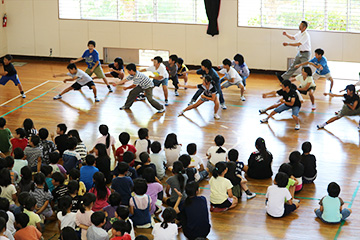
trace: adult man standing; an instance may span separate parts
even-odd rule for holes
[[[310,36],[307,30],[308,24],[306,21],[302,21],[299,26],[299,32],[294,35],[289,35],[285,30],[282,34],[292,40],[297,41],[293,43],[285,42],[284,41],[283,46],[293,46],[298,48],[298,52],[293,63],[287,71],[281,75],[279,74],[281,73],[276,73],[276,75],[280,81],[281,83],[284,79],[286,80],[290,78],[297,69],[295,66],[302,63],[306,62],[310,60],[311,50],[311,45]]]

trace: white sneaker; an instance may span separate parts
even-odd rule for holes
[[[300,203],[300,200],[298,199],[293,199],[292,202],[295,203]]]
[[[220,120],[220,116],[218,114],[214,114],[214,118],[218,120],[219,118]]]
[[[165,107],[161,108],[163,109],[158,110],[157,114],[158,113],[162,113],[165,112]]]
[[[62,98],[62,96],[61,95],[57,95],[52,98],[55,100],[57,100]]]
[[[241,98],[242,101],[246,101],[246,99],[243,95]]]
[[[300,130],[300,124],[296,124],[295,126],[295,130]]]
[[[314,105],[312,105],[312,110],[316,110],[316,106]]]
[[[323,129],[324,127],[324,125],[322,124],[318,125],[317,124],[317,129]]]
[[[262,123],[268,123],[268,118],[266,118],[259,121]]]
[[[175,90],[175,96],[179,96],[179,94],[177,90]]]
[[[21,94],[22,98],[26,98],[26,97],[25,93],[23,93]]]
[[[188,104],[188,106],[195,104],[194,103],[194,101],[190,101]]]
[[[252,195],[247,195],[247,199],[251,199],[257,196],[256,195],[255,193],[250,194]]]
[[[181,111],[180,113],[179,111],[178,117],[183,116],[184,112],[185,111]]]
[[[99,101],[98,97],[93,98],[95,99],[95,102],[100,102],[100,99]]]
[[[220,104],[222,109],[226,110],[227,108],[225,104],[223,103],[221,104]]]
[[[259,112],[261,114],[265,114],[266,112],[266,110],[264,109],[260,109]]]

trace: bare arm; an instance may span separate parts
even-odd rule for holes
[[[351,110],[355,110],[358,104],[358,101],[356,101],[352,104],[354,105],[346,104]]]
[[[53,76],[54,78],[59,77],[65,77],[69,76],[65,73],[62,73],[58,74],[54,74]]]
[[[302,45],[300,42],[296,43],[291,43],[285,42],[284,41],[283,46],[295,46],[296,47]]]
[[[283,33],[284,37],[285,36],[292,40],[295,40],[295,37],[294,36],[289,34],[285,31]]]
[[[198,88],[197,85],[184,85],[178,84],[179,87],[183,87],[195,89]]]
[[[83,60],[85,58],[82,57],[80,57],[74,60],[71,60],[70,63],[75,63]]]
[[[277,92],[275,91],[273,91],[268,93],[264,93],[263,92],[262,97],[265,98],[277,97]]]
[[[124,88],[124,90],[126,90],[131,89],[136,87],[138,85],[133,84],[129,86]]]
[[[177,200],[174,206],[174,210],[175,210],[177,214],[181,212],[180,211],[179,208],[178,208],[182,198],[182,194],[176,189],[174,189],[178,196]]]
[[[49,203],[49,200],[47,200],[44,204],[36,213],[36,214],[40,214],[41,213],[45,210]]]
[[[99,65],[100,61],[97,61],[93,67],[91,68],[91,72],[93,72],[95,68]]]
[[[324,92],[324,96],[337,97],[343,97],[343,95],[341,94],[325,93]]]
[[[306,83],[308,84],[304,87],[300,88],[297,89],[300,91],[304,91],[308,90],[311,84],[312,83]]]
[[[40,158],[42,157],[38,157],[37,168],[37,172],[40,172],[42,159]]]

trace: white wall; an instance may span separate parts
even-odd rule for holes
[[[12,54],[40,56],[49,56],[49,49],[53,47],[53,57],[79,57],[86,48],[87,40],[92,39],[96,41],[98,50],[102,59],[103,47],[139,48],[146,49],[164,49],[183,57],[187,63],[199,65],[200,61],[205,58],[211,59],[214,64],[219,64],[226,57],[232,57],[238,52],[243,54],[250,68],[262,69],[285,70],[288,57],[295,57],[296,49],[292,47],[283,47],[282,42],[286,40],[281,29],[268,29],[237,27],[237,0],[222,0],[219,21],[220,35],[213,37],[206,34],[207,25],[170,24],[102,21],[64,20],[58,20],[58,0],[6,0],[6,9],[10,19],[7,32],[8,51]],[[318,47],[324,48],[328,60],[358,62],[360,54],[360,34],[323,32],[317,31],[310,31],[313,50]]]
[[[9,28],[3,28],[2,25],[2,17],[4,16],[5,10],[5,4],[2,4],[0,1],[0,14],[1,18],[0,35],[0,57],[5,55],[7,52],[7,37],[6,30]]]

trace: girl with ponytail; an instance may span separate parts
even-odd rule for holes
[[[72,199],[69,195],[65,195],[59,199],[59,205],[58,203],[59,208],[59,212],[57,213],[57,217],[59,222],[59,226],[60,230],[61,230],[66,227],[70,227],[74,229],[75,229],[76,225],[76,219],[75,221],[76,213],[71,212],[72,203]]]
[[[115,139],[114,137],[110,135],[108,126],[103,124],[99,126],[99,131],[101,134],[102,135],[98,138],[97,139],[95,145],[99,143],[105,144],[108,156],[110,156],[111,150],[112,149],[114,157],[116,160],[115,155],[116,151],[115,146]],[[94,152],[94,148],[89,152],[92,153]]]
[[[163,223],[157,223],[155,224],[153,229],[152,234],[154,236],[154,240],[164,239],[164,236],[166,236],[166,239],[173,240],[175,240],[178,234],[178,228],[176,223],[175,225],[176,212],[173,208],[169,207],[167,207],[164,211],[162,215],[163,219]]]
[[[247,167],[245,165],[243,170],[247,173],[249,177],[257,179],[264,179],[269,178],[273,175],[272,168],[272,161],[273,157],[271,153],[267,150],[265,143],[265,140],[260,137],[256,140],[255,145],[257,151],[252,153],[249,158]]]
[[[216,163],[223,161],[223,162],[226,161],[227,150],[223,146],[223,145],[225,141],[224,137],[221,135],[217,135],[214,140],[216,146],[213,146],[209,148],[206,154],[206,155],[208,159],[207,167],[210,173],[214,170]]]
[[[106,147],[104,144],[100,143],[97,143],[94,148],[94,152],[97,157],[95,160],[95,165],[99,170],[101,172],[104,174],[106,180],[106,184],[107,184],[111,183],[112,177],[110,168],[110,164],[111,160],[107,153]]]
[[[238,201],[237,197],[233,195],[232,188],[233,186],[230,180],[229,180],[224,177],[228,170],[225,162],[217,162],[212,173],[212,176],[209,182],[210,186],[210,197],[211,207],[210,211],[225,211],[229,209],[233,208],[237,205]]]
[[[188,178],[185,172],[183,165],[180,161],[176,161],[173,163],[173,167],[172,171],[174,175],[170,177],[166,180],[167,185],[166,188],[166,193],[169,197],[165,199],[167,205],[173,207],[175,204],[177,200],[178,196],[174,189],[177,189],[182,195],[183,193],[183,197],[182,201],[185,200],[186,196],[187,196],[184,190],[187,182]],[[171,189],[171,194],[170,192]]]
[[[93,176],[94,186],[95,187],[91,188],[89,192],[94,193],[95,197],[96,195],[96,200],[92,209],[94,212],[99,211],[100,211],[105,207],[109,205],[107,201],[108,201],[108,197],[110,196],[111,192],[107,186],[106,185],[104,174],[101,172],[95,172]]]
[[[89,192],[84,194],[80,203],[80,208],[77,212],[76,215],[76,222],[77,226],[79,226],[81,230],[81,239],[83,240],[87,240],[86,233],[87,235],[87,229],[92,225],[91,220],[91,216],[93,213],[92,208],[96,199],[95,195],[92,193],[90,193]]]

